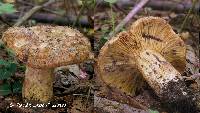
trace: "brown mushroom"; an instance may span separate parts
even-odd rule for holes
[[[184,43],[178,35],[173,31],[171,27],[164,19],[156,17],[146,17],[140,19],[133,23],[128,31],[121,32],[115,37],[108,41],[101,50],[99,55],[97,67],[98,67],[98,75],[106,84],[119,89],[124,92],[129,94],[133,94],[135,90],[138,86],[138,82],[140,83],[139,77],[138,76],[142,75],[142,77],[154,90],[156,94],[160,97],[165,100],[173,101],[180,100],[186,97],[188,92],[185,85],[181,75],[184,71],[186,63],[186,48]]]
[[[80,32],[74,29],[68,27],[58,26],[53,27],[51,26],[35,26],[27,28],[21,27],[16,27],[8,29],[3,35],[3,40],[7,46],[7,47],[12,49],[15,53],[19,60],[26,64],[26,69],[24,82],[23,87],[22,96],[29,100],[42,102],[46,102],[52,99],[53,93],[53,69],[59,66],[80,63],[87,59],[88,59],[92,56],[90,43],[87,38],[83,36]]]

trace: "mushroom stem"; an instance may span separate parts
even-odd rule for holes
[[[182,81],[181,75],[170,63],[166,61],[164,57],[158,53],[154,51],[150,50],[145,50],[139,54],[139,56],[137,59],[139,69],[142,73],[144,78],[154,90],[156,94],[160,97],[165,100],[174,101],[176,101],[184,99],[188,95],[186,89],[186,87],[183,80]]]
[[[47,102],[52,99],[53,93],[53,69],[38,69],[32,68],[27,66],[26,69],[24,82],[23,86],[22,97],[28,100],[32,100],[42,102]]]

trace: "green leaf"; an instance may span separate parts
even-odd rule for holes
[[[8,71],[14,74],[15,73],[17,68],[17,64],[13,63],[10,63],[9,68],[8,66]]]
[[[25,72],[26,68],[26,67],[27,66],[18,64],[17,69],[20,71]]]
[[[7,95],[12,93],[10,84],[6,83],[5,83],[1,85],[0,86],[0,95],[3,96]]]
[[[155,111],[150,109],[149,110],[148,109],[149,113],[159,113],[156,109]]]
[[[10,78],[12,75],[13,74],[6,69],[4,68],[2,69],[0,69],[0,80],[2,80]]]
[[[16,72],[17,66],[15,63],[7,61],[0,59],[0,80],[8,79],[9,78]]]
[[[9,65],[7,61],[5,60],[0,59],[0,65],[3,65],[8,66]]]
[[[118,0],[104,0],[104,1],[109,3],[112,4],[116,3]]]
[[[99,48],[100,48],[108,41],[107,37],[102,37],[101,39],[100,37]]]
[[[12,13],[16,12],[16,9],[15,9],[13,4],[5,3],[1,3],[0,1],[0,14],[8,13]]]
[[[21,93],[22,89],[22,85],[21,81],[17,80],[19,81],[15,81],[12,86],[13,90],[13,93]]]

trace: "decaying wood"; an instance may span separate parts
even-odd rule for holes
[[[123,104],[115,101],[109,100],[108,99],[99,97],[94,95],[94,109],[96,112],[97,113],[147,113],[147,111],[135,108],[132,107],[126,104]]]
[[[145,103],[142,103],[142,101],[135,98],[131,96],[125,94],[116,89],[110,87],[105,85],[99,78],[97,84],[100,84],[100,88],[98,90],[95,95],[102,98],[108,98],[106,99],[117,101],[121,103],[122,104],[127,104],[132,107],[144,110],[146,110],[149,108],[143,104]]]
[[[187,11],[192,8],[192,3],[183,3],[182,1],[178,2],[166,0],[150,0],[150,1],[147,5],[147,7],[151,7],[152,9],[159,10],[171,10],[176,12],[179,13]],[[126,8],[127,7],[129,7],[137,4],[136,1],[138,0],[120,0],[117,4],[118,6]],[[200,6],[199,7],[199,2],[195,4],[194,11],[198,11]],[[107,8],[107,4],[101,0],[99,4],[103,6],[106,6]]]
[[[69,25],[75,22],[77,17],[75,16],[67,15],[69,16],[62,17],[54,14],[44,13],[38,13],[34,14],[29,18],[35,20],[38,22],[47,23],[51,23],[52,25],[52,23],[60,25]],[[76,24],[82,25],[80,26],[92,27],[92,26],[88,21],[87,17],[86,16],[82,16],[79,20],[80,21]],[[10,21],[16,19],[17,19],[21,16],[20,15],[19,13],[14,13],[16,14],[6,14],[2,16],[5,18],[6,18],[6,20]]]

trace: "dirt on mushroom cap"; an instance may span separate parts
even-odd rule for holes
[[[29,66],[35,68],[44,68],[46,67],[51,68],[63,65],[73,64],[74,63],[78,63],[89,58],[91,54],[91,47],[90,43],[87,38],[82,35],[79,31],[68,27],[60,26],[48,26],[44,25],[46,26],[36,26],[27,28],[23,27],[16,27],[8,29],[3,35],[3,41],[6,42],[7,46],[13,50],[19,58],[19,59],[25,63]]]

